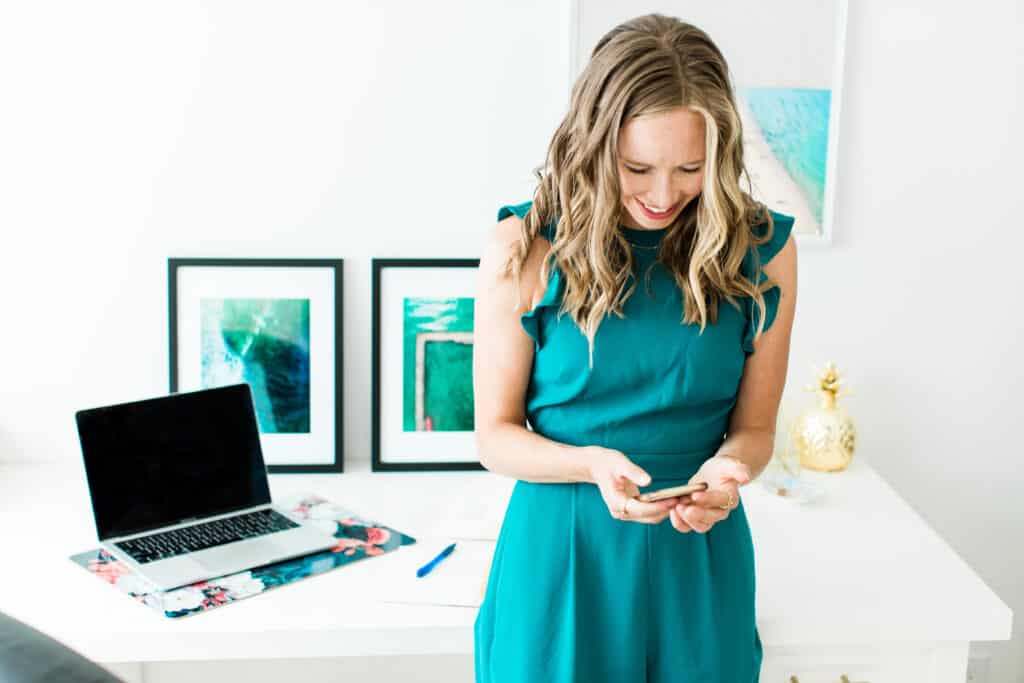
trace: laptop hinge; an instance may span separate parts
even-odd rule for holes
[[[267,503],[206,517],[192,518],[173,524],[137,532],[127,535],[99,539],[104,543],[115,543],[136,538],[143,537],[187,527],[220,519],[237,516],[266,509],[273,507],[272,503]]]

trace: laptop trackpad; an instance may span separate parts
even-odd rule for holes
[[[254,539],[207,549],[194,555],[195,559],[215,575],[252,568],[271,563],[288,554],[286,547],[269,539]]]

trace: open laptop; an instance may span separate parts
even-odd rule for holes
[[[76,418],[97,532],[101,545],[159,589],[165,590],[333,547],[336,539],[271,502],[250,385],[239,384],[78,411]]]

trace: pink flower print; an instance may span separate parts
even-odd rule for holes
[[[203,608],[211,608],[225,603],[229,601],[226,591],[212,586],[203,592],[207,595],[203,602]]]
[[[304,518],[308,518],[310,516],[312,509],[324,502],[326,502],[326,499],[316,496],[310,496],[299,501],[293,511]]]
[[[104,562],[98,559],[90,559],[88,569],[107,582],[111,584],[115,584],[120,576],[131,573],[130,569],[123,563],[119,561]]]
[[[377,546],[370,545],[365,548],[366,555],[373,556],[384,554],[384,550]]]
[[[332,553],[343,552],[347,555],[352,555],[358,547],[365,546],[365,542],[359,539],[344,537],[338,539],[336,544],[331,550]]]
[[[376,527],[369,527],[366,529],[367,533],[367,543],[375,545],[380,545],[385,543],[390,539],[391,535],[387,529]]]

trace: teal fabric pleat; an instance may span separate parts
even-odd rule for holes
[[[690,681],[736,683],[758,681],[762,648],[754,614],[755,580],[754,548],[742,501],[706,534],[679,533],[667,519],[656,527],[612,518],[595,484],[516,482],[501,525],[484,598],[474,625],[476,683],[535,682],[641,683]],[[595,337],[593,368],[588,367],[588,342],[568,315],[558,315],[565,284],[557,267],[549,275],[548,288],[538,305],[521,316],[522,327],[535,341],[534,362],[526,397],[527,419],[534,432],[570,445],[597,445],[620,450],[653,476],[645,491],[686,482],[722,442],[737,394],[755,310],[746,304],[741,311],[726,302],[719,306],[719,318],[701,333],[697,324],[682,325],[681,294],[667,270],[653,258],[660,234],[624,228],[641,274],[651,265],[649,288],[642,279],[624,306],[625,320],[612,315],[603,321]],[[775,235],[744,263],[753,280],[756,264],[766,264],[788,239],[793,218],[773,212]],[[532,202],[500,207],[497,218],[526,215]],[[766,294],[769,324],[779,302]],[[554,239],[554,222],[541,230],[545,239]]]

